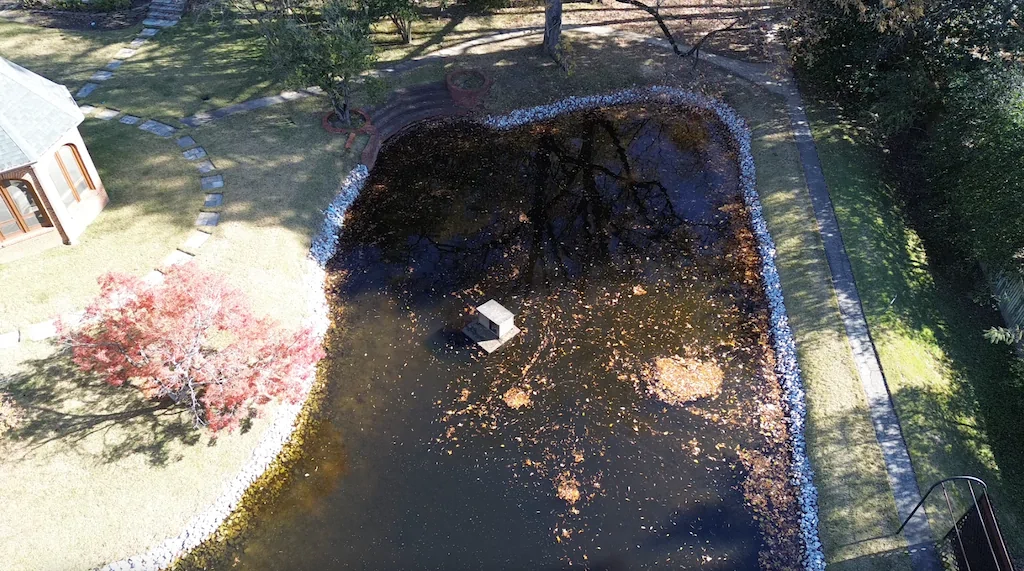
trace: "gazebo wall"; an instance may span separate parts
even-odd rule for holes
[[[92,222],[108,202],[107,194],[90,155],[77,129],[72,129],[63,136],[35,163],[0,173],[1,179],[21,179],[30,183],[35,191],[39,206],[44,210],[53,227],[41,230],[0,243],[0,264],[12,261],[53,246],[63,244],[75,244],[87,225]],[[77,151],[83,167],[95,189],[82,196],[72,213],[61,200],[58,188],[50,174],[60,172],[56,160],[56,152],[67,143],[73,145]]]
[[[32,168],[42,183],[41,193],[45,193],[57,216],[55,222],[59,227],[65,244],[75,244],[87,225],[92,222],[107,204],[108,196],[90,155],[80,134],[77,129],[71,129],[54,144]],[[59,172],[56,162],[56,152],[66,144],[73,145],[78,152],[81,161],[90,180],[96,188],[86,196],[82,197],[73,214],[66,208],[60,198],[57,187],[51,177],[51,173]]]

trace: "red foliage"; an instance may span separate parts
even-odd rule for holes
[[[308,329],[291,334],[270,320],[254,316],[244,296],[217,275],[203,272],[189,264],[171,268],[162,284],[149,285],[132,276],[110,273],[100,278],[101,294],[91,303],[79,328],[63,333],[72,345],[74,362],[84,371],[96,374],[115,387],[127,384],[139,388],[149,399],[168,399],[191,410],[197,426],[206,425],[214,431],[235,426],[255,408],[276,398],[295,403],[304,394],[304,382],[324,353],[315,335]]]

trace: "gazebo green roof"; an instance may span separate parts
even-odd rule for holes
[[[42,77],[0,56],[0,172],[36,162],[55,142],[69,130],[77,127],[85,118],[67,88]]]

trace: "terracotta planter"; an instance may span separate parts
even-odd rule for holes
[[[446,86],[456,106],[466,108],[474,108],[480,105],[483,98],[488,92],[493,82],[492,79],[479,70],[472,69],[450,70],[445,77]],[[481,83],[480,87],[468,88],[461,87],[457,84],[473,77],[478,78]]]

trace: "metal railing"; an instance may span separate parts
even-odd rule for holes
[[[991,503],[987,484],[979,478],[971,476],[955,476],[940,481],[932,485],[910,513],[896,532],[900,534],[918,510],[924,506],[926,501],[937,488],[941,488],[946,507],[953,525],[943,538],[942,542],[948,542],[952,548],[955,560],[950,562],[960,571],[1013,571],[1013,567]],[[970,495],[971,505],[961,516],[957,515],[946,484],[952,482],[965,482]],[[980,531],[985,543],[979,546],[976,533],[971,533],[971,537],[964,538],[966,530]],[[981,494],[977,493],[976,486],[980,486]]]

